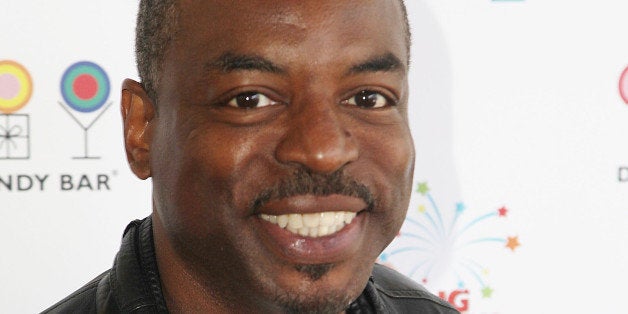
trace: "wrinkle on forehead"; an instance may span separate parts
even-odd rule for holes
[[[283,8],[271,14],[267,20],[268,26],[276,32],[280,32],[286,34],[291,34],[291,36],[286,36],[281,39],[287,44],[294,45],[299,43],[306,35],[308,28],[307,23],[300,12],[297,10],[287,10]]]
[[[301,13],[293,10],[281,10],[271,15],[269,23],[276,25],[280,27],[285,27],[297,30],[303,31],[307,28],[306,24],[303,20]]]

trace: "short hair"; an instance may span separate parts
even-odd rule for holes
[[[177,7],[177,0],[141,0],[137,17],[136,32],[136,40],[135,44],[137,68],[141,82],[149,97],[155,102],[157,101],[157,91],[159,83],[159,76],[162,71],[163,61],[165,53],[176,33],[177,29],[178,17],[179,11]]]
[[[162,70],[165,52],[175,36],[177,31],[178,17],[179,11],[177,5],[177,0],[141,0],[137,17],[135,46],[137,67],[142,85],[153,102],[157,102],[157,91],[159,87],[160,77]],[[402,8],[402,15],[405,35],[405,39],[408,51],[408,57],[410,54],[411,33],[408,19],[407,11],[404,0],[399,0]]]

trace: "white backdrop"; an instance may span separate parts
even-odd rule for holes
[[[628,66],[627,1],[521,0],[407,0],[414,34],[411,104],[411,122],[417,148],[416,185],[407,220],[398,239],[381,255],[380,261],[410,276],[469,313],[625,313],[622,301],[628,274],[628,167],[628,108],[620,90],[628,94],[628,83],[620,85],[622,72]],[[0,313],[30,313],[43,310],[111,266],[124,227],[130,220],[150,214],[150,182],[141,182],[132,176],[124,159],[119,111],[119,87],[124,77],[137,78],[134,65],[133,36],[137,1],[26,1],[0,0],[0,236]],[[104,69],[112,87],[104,105],[90,114],[74,110],[61,93],[62,75],[72,64],[89,60]],[[19,111],[16,101],[31,84],[17,79],[23,71],[7,60],[19,63],[31,76],[32,96]],[[85,134],[78,122],[86,126],[95,121]]]

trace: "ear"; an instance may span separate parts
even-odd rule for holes
[[[153,120],[155,113],[153,103],[140,83],[130,79],[125,79],[122,86],[121,108],[124,127],[124,139],[127,159],[131,169],[137,177],[143,180],[151,176],[150,161],[150,145],[152,137]]]

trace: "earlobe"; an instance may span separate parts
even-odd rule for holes
[[[122,87],[121,110],[124,128],[123,132],[127,159],[131,169],[138,178],[142,179],[146,179],[151,176],[150,161],[150,145],[152,137],[152,131],[153,121],[155,113],[152,101],[148,96],[140,83],[130,79],[126,79],[123,83]]]

